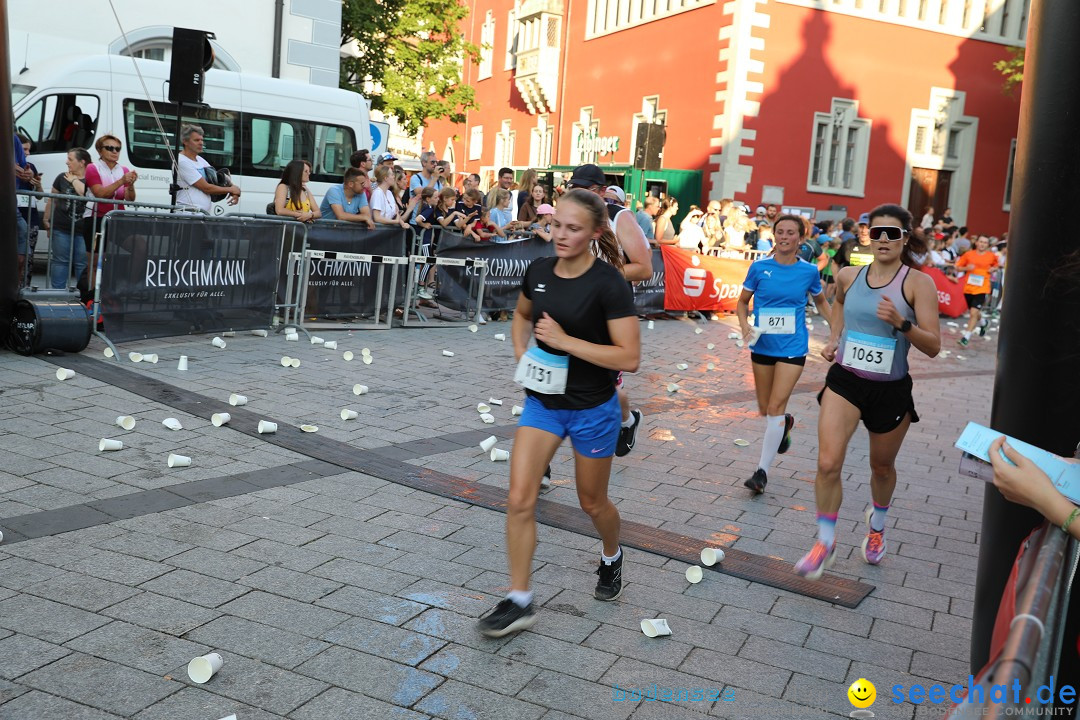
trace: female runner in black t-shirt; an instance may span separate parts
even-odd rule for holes
[[[530,568],[536,544],[535,508],[541,476],[564,438],[570,437],[575,453],[575,474],[580,506],[591,518],[604,543],[594,596],[600,600],[615,600],[622,592],[622,552],[619,546],[620,515],[607,494],[612,458],[621,425],[621,413],[614,385],[616,371],[635,372],[640,360],[639,328],[631,291],[619,271],[623,258],[610,227],[603,200],[586,190],[572,190],[559,201],[552,225],[552,240],[557,256],[534,260],[526,271],[512,326],[515,355],[519,362],[515,380],[526,388],[527,398],[513,445],[507,515],[507,539],[511,592],[479,622],[480,631],[493,638],[531,627],[536,620],[529,588]],[[536,336],[537,346],[529,349],[530,335]]]

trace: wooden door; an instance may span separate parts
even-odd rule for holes
[[[915,225],[918,225],[926,210],[926,206],[932,206],[934,217],[939,218],[944,215],[944,211],[949,205],[949,199],[952,171],[946,170],[937,170],[917,167],[912,169],[909,192],[908,210],[912,213]]]

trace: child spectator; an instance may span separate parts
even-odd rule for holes
[[[475,242],[483,242],[490,241],[494,236],[505,237],[501,228],[491,223],[488,210],[482,209],[478,218],[473,224],[466,226],[465,236]]]
[[[483,195],[478,188],[470,187],[465,190],[461,201],[457,203],[455,210],[461,215],[455,223],[455,225],[460,228],[475,221],[478,217],[482,205]]]
[[[514,219],[511,207],[511,196],[510,191],[502,188],[497,188],[494,192],[495,208],[490,210],[490,222],[500,229],[500,235],[520,228],[520,223]]]
[[[537,221],[530,226],[530,230],[537,236],[548,242],[552,240],[551,229],[551,223],[555,211],[552,205],[545,203],[536,208],[538,216]]]

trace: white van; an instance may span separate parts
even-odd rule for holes
[[[222,202],[212,206],[216,215],[227,212],[264,213],[286,164],[295,158],[312,162],[310,189],[319,202],[331,184],[340,183],[351,154],[358,148],[371,148],[368,101],[356,92],[213,69],[206,76],[203,107],[183,105],[183,121],[200,125],[205,132],[204,158],[216,168],[228,168],[242,193],[239,205],[233,208]],[[33,140],[31,159],[42,175],[43,189],[48,192],[57,174],[65,171],[66,152],[73,147],[84,147],[96,161],[95,139],[105,133],[120,137],[123,147],[119,163],[138,171],[137,201],[168,204],[172,169],[166,145],[176,148],[176,107],[167,101],[170,63],[113,55],[55,58],[13,78],[12,89],[16,130]],[[133,63],[137,64],[167,137],[162,136]]]

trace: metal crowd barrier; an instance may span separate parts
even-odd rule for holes
[[[285,265],[282,272],[286,280],[284,294],[279,287],[278,300],[275,306],[275,317],[278,321],[274,327],[274,331],[279,334],[287,327],[300,323],[298,286],[299,268],[299,257],[308,249],[308,223],[303,223],[291,218],[275,215],[251,213],[228,213],[222,217],[244,218],[265,221],[270,220],[287,223],[293,228],[293,232],[287,237],[286,244],[283,248],[283,261]],[[302,231],[298,244],[297,233]]]
[[[407,259],[410,269],[406,292],[405,303],[408,308],[414,308],[419,298],[418,290],[421,284],[421,269],[425,267],[452,266],[462,267],[468,270],[479,271],[480,274],[470,273],[469,293],[471,304],[458,313],[460,319],[452,320],[443,315],[441,305],[435,316],[444,322],[438,325],[426,325],[426,318],[416,312],[417,320],[410,322],[410,313],[406,313],[401,324],[405,327],[413,326],[430,327],[465,326],[482,320],[481,316],[484,290],[488,268],[487,261],[479,259],[436,257],[420,255],[412,255]]]
[[[310,338],[310,330],[390,329],[392,327],[395,290],[398,286],[398,266],[407,264],[408,260],[404,257],[361,254],[348,252],[315,250],[307,249],[303,254],[293,253],[302,267],[299,284],[299,319],[295,324]],[[314,323],[306,322],[311,261],[316,259],[343,262],[369,263],[378,267],[375,294],[375,306],[372,320],[368,322],[326,323]],[[391,267],[389,283],[384,282],[387,266]],[[385,311],[385,320],[379,320]]]
[[[749,260],[753,262],[769,255],[772,251],[745,250],[725,249],[721,247],[712,247],[707,250],[705,254],[727,259],[736,259]]]
[[[26,293],[41,293],[58,292],[69,294],[76,291],[71,282],[80,279],[73,272],[75,265],[76,247],[83,247],[84,237],[97,238],[103,218],[96,215],[84,216],[85,206],[95,204],[122,205],[128,210],[162,213],[177,211],[204,214],[202,210],[193,206],[177,206],[136,201],[121,201],[114,198],[102,198],[23,190],[16,190],[17,211],[24,216],[28,227],[28,244],[24,277],[20,278]],[[66,261],[67,271],[64,287],[53,287],[52,278],[53,263],[56,258],[53,246],[57,205],[61,201],[70,203],[71,240]],[[49,250],[46,264],[45,289],[32,285],[32,266],[37,243],[42,231],[48,232]],[[42,216],[48,223],[48,230],[41,224],[36,226],[31,223],[38,200],[52,200],[47,217]],[[88,264],[94,253],[87,253]],[[91,274],[96,273],[96,268],[91,268]]]

